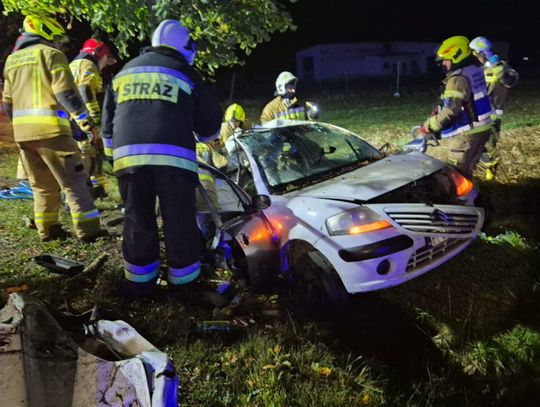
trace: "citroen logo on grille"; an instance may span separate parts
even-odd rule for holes
[[[443,222],[448,224],[452,223],[452,221],[450,217],[451,216],[446,213],[438,209],[435,209],[430,215],[431,222],[432,221],[437,221],[439,220]]]

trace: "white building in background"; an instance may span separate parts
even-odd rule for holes
[[[341,78],[364,77],[374,77],[395,76],[399,67],[400,75],[420,75],[437,70],[434,60],[435,51],[441,43],[429,42],[373,42],[369,43],[355,43],[321,44],[296,52],[296,73],[299,78],[308,80],[321,81]],[[506,43],[496,44],[501,55],[506,55],[508,47]]]
[[[299,78],[319,81],[330,80],[339,78],[395,76],[399,65],[400,75],[420,75],[429,72],[433,63],[434,51],[438,44],[421,42],[375,42],[371,43],[355,43],[321,44],[296,52],[296,73]]]

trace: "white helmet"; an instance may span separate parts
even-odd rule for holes
[[[293,82],[293,86],[296,87],[297,77],[296,77],[291,73],[287,71],[282,71],[278,76],[275,83],[276,87],[276,91],[275,94],[283,96],[287,94],[286,85],[292,82]]]
[[[195,42],[190,37],[189,30],[182,25],[178,20],[167,19],[161,22],[155,30],[152,37],[152,46],[162,46],[172,48],[176,50],[185,57],[186,61],[192,66],[197,51]]]
[[[470,42],[469,46],[473,51],[475,55],[484,57],[490,64],[496,64],[500,59],[498,55],[493,52],[493,44],[487,38],[479,36],[475,38]]]

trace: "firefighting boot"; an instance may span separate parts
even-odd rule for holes
[[[89,236],[85,236],[80,238],[81,241],[87,243],[91,243],[95,241],[99,238],[102,237],[106,237],[110,236],[110,235],[107,229],[101,228],[99,232],[93,235]]]
[[[124,279],[120,281],[117,288],[121,296],[127,299],[144,298],[152,298],[156,297],[159,293],[159,288],[156,284],[155,280],[145,283],[137,283],[129,281]]]
[[[54,224],[49,227],[48,232],[48,236],[42,237],[39,239],[43,242],[46,242],[56,240],[65,240],[69,235],[69,233],[64,230],[60,224]]]
[[[168,286],[170,294],[181,302],[188,305],[206,307],[221,307],[225,305],[229,302],[228,298],[217,290],[215,286],[204,281],[199,281],[183,285],[173,285],[169,284]]]

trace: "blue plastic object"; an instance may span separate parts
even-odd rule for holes
[[[227,281],[223,281],[225,282],[221,282],[217,287],[216,292],[221,295],[223,295],[230,289],[231,285],[231,283]]]
[[[419,138],[414,140],[413,140],[403,146],[404,150],[407,151],[417,151],[423,153],[426,151],[427,146],[426,142],[423,138]]]
[[[8,189],[0,191],[0,199],[12,200],[19,199],[33,199],[33,193],[29,183],[25,181],[21,181],[18,186]]]

